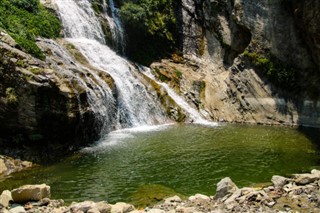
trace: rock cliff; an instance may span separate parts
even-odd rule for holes
[[[182,74],[179,84],[175,84],[184,95],[201,110],[215,120],[221,121],[254,123],[320,126],[319,114],[320,110],[320,91],[318,86],[320,81],[319,48],[320,37],[317,22],[320,17],[319,1],[261,1],[239,0],[228,1],[222,0],[183,0],[179,12],[181,39],[181,47],[183,59],[164,60],[160,63],[152,64],[163,73],[173,73],[179,69]],[[199,92],[199,81],[203,87]]]
[[[81,146],[97,139],[103,127],[102,120],[98,119],[89,104],[89,94],[90,90],[86,87],[94,87],[91,80],[90,68],[77,64],[76,57],[84,63],[85,59],[81,58],[81,54],[74,49],[72,45],[60,39],[59,43],[50,40],[39,39],[37,43],[46,54],[46,61],[42,61],[31,56],[17,49],[17,45],[11,37],[3,31],[1,31],[0,40],[0,77],[1,81],[0,94],[0,146],[1,152],[15,156],[16,155],[29,159],[37,160],[44,159],[49,160],[67,153]],[[105,79],[112,88],[113,80],[106,74],[101,72],[101,78]],[[83,82],[80,80],[82,75]]]

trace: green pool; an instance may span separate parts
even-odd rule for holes
[[[251,126],[245,125],[222,125],[214,127],[191,124],[163,126],[146,130],[137,129],[120,131],[112,133],[92,147],[87,148],[77,154],[54,165],[40,167],[24,172],[16,174],[0,182],[0,190],[13,188],[25,184],[45,183],[51,186],[53,198],[61,198],[68,202],[72,201],[95,200],[106,200],[112,203],[117,201],[134,202],[136,198],[146,196],[150,193],[157,194],[166,193],[170,194],[177,193],[188,196],[197,193],[214,195],[216,183],[222,178],[228,176],[239,186],[247,186],[258,183],[268,182],[274,174],[284,175],[308,171],[320,165],[317,145],[304,134],[296,129],[281,127]]]

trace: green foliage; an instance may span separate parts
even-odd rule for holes
[[[60,21],[54,15],[49,12],[41,5],[40,5],[38,0],[1,0],[0,5],[0,27],[4,28],[16,41],[20,46],[24,50],[36,57],[44,60],[44,55],[35,43],[36,37],[55,38],[60,35],[61,27]]]
[[[6,101],[9,103],[16,103],[17,101],[17,96],[16,96],[14,88],[9,87],[8,89],[7,87],[5,94],[6,92]]]
[[[175,38],[177,37],[175,12],[178,5],[178,2],[174,0],[125,0],[120,10],[121,17],[125,25],[129,40],[128,43],[129,55],[143,63],[146,64],[147,61],[152,61],[152,59],[162,56],[173,50],[176,42]],[[129,41],[131,37],[132,41]]]
[[[246,50],[243,54],[253,65],[261,69],[264,75],[273,83],[277,86],[281,88],[288,89],[292,89],[296,86],[297,78],[297,71],[293,68],[288,65],[287,65],[280,61],[275,57],[270,54],[266,55],[258,54],[260,53],[250,52]]]
[[[177,78],[180,79],[181,79],[183,74],[182,73],[182,72],[176,69],[174,70],[176,71],[174,71]]]
[[[34,41],[27,39],[22,36],[16,35],[17,34],[12,34],[12,36],[15,40],[20,46],[23,49],[27,52],[36,57],[42,60],[46,59],[45,58],[45,56],[41,50],[36,44]]]
[[[38,10],[39,4],[39,0],[11,0],[12,4],[18,7],[30,12],[34,12]]]

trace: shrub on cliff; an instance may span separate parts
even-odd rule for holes
[[[125,0],[121,8],[121,16],[124,23],[128,39],[128,50],[127,54],[134,59],[146,64],[156,58],[161,57],[173,50],[176,42],[176,20],[175,13],[178,3],[174,0]]]
[[[38,47],[35,42],[36,37],[54,38],[59,36],[61,29],[61,25],[57,17],[56,17],[44,8],[39,2],[39,0],[0,0],[0,27],[4,28],[16,41],[22,49],[36,57],[44,60],[44,55]]]

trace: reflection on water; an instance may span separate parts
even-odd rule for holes
[[[159,185],[181,194],[188,195],[199,193],[213,195],[216,184],[221,178],[228,176],[239,186],[246,186],[257,183],[268,182],[274,174],[284,175],[294,173],[308,171],[319,166],[319,158],[316,145],[311,142],[309,138],[297,130],[289,128],[277,127],[230,125],[211,127],[191,125],[171,125],[145,130],[140,129],[119,131],[111,133],[93,147],[86,148],[80,153],[57,164],[46,167],[41,167],[25,172],[17,174],[6,180],[0,182],[0,190],[8,188],[10,189],[25,184],[47,183],[51,185],[53,198],[62,198],[68,202],[76,200],[80,201],[89,199],[94,200],[106,200],[110,202],[123,201],[129,202],[133,195],[137,193],[142,186],[150,184]]]

